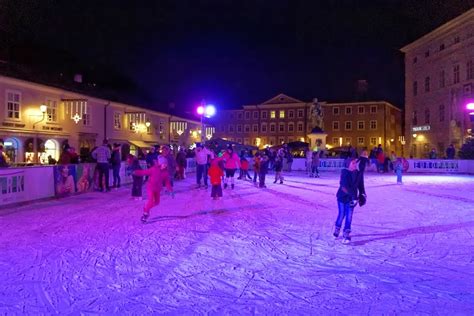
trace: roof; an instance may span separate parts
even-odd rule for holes
[[[411,43],[405,46],[400,49],[402,52],[406,53],[426,43],[438,38],[443,35],[452,31],[453,30],[466,23],[474,23],[474,7],[466,12],[442,25],[425,35]]]

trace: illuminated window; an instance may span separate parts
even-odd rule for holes
[[[7,114],[7,118],[14,119],[20,119],[20,108],[21,96],[20,92],[11,91],[7,91],[6,102]]]
[[[122,117],[121,113],[117,112],[115,112],[114,115],[114,128],[117,129],[121,129],[122,121]]]
[[[55,100],[47,99],[46,102],[47,110],[46,114],[46,118],[48,122],[57,122],[57,101]]]
[[[279,118],[285,118],[285,111],[284,110],[280,110],[279,113]]]
[[[276,111],[270,111],[270,117],[271,119],[275,119],[276,117]]]

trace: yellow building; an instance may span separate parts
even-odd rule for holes
[[[473,91],[474,87],[474,8],[459,16],[413,42],[400,49],[405,55],[405,137],[411,156],[426,158],[429,151],[433,148],[438,151],[438,156],[445,156],[445,150],[450,144],[454,144],[456,149],[460,149],[467,137],[471,137],[473,126],[469,119],[465,109],[465,104],[474,97]]]
[[[130,152],[136,153],[139,148],[145,150],[155,144],[174,144],[187,146],[199,140],[192,132],[200,130],[200,122],[187,119],[119,102],[115,102],[45,85],[0,75],[0,141],[4,146],[6,152],[12,163],[47,163],[49,155],[58,161],[63,146],[66,141],[79,153],[86,155],[96,146],[101,144],[103,139],[108,139],[110,143],[121,143],[124,147],[129,147]],[[186,122],[178,129],[174,128],[176,124]]]

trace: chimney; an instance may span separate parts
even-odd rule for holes
[[[82,83],[82,74],[75,74],[74,77],[74,82],[78,83]]]

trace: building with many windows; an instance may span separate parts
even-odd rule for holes
[[[47,163],[49,154],[54,159],[58,159],[65,141],[85,157],[96,146],[101,144],[103,139],[108,139],[110,143],[121,143],[126,150],[135,153],[140,149],[147,149],[155,144],[174,144],[187,146],[200,140],[200,122],[124,103],[112,101],[46,85],[0,75],[0,143],[4,145],[5,151],[12,163]]]
[[[472,136],[472,124],[465,110],[465,104],[474,97],[473,91],[474,85],[474,8],[448,22],[406,46],[400,50],[405,53],[405,139],[411,156],[426,158],[429,151],[433,148],[437,150],[440,156],[444,156],[446,147],[453,143],[458,150],[468,137]]]
[[[244,105],[242,109],[220,111],[214,122],[216,136],[248,145],[254,145],[261,148],[296,141],[308,142],[312,148],[317,147],[316,143],[311,143],[309,135],[315,126],[314,113],[314,103],[301,101],[283,94],[279,94],[275,97],[260,104],[252,105]],[[322,128],[327,135],[324,143],[327,144],[327,148],[351,145],[360,148],[368,148],[382,144],[386,150],[393,150],[401,154],[401,145],[399,141],[401,135],[401,111],[390,103],[382,101],[372,102],[336,103],[318,102],[322,109]]]

